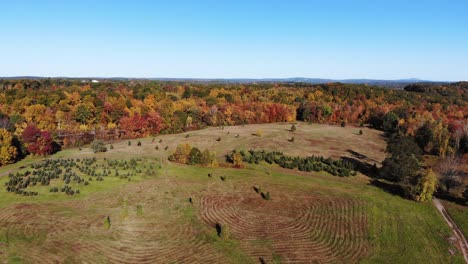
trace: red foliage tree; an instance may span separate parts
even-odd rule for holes
[[[42,156],[52,154],[54,151],[54,141],[52,137],[50,132],[46,131],[42,131],[35,126],[31,124],[25,128],[22,134],[23,141],[25,142],[28,151],[33,154]]]
[[[154,111],[152,111],[148,113],[146,117],[148,125],[148,131],[151,135],[155,135],[159,133],[162,128],[163,120],[160,115],[156,112]]]
[[[139,115],[134,115],[130,117],[122,117],[120,120],[120,126],[125,132],[128,138],[135,138],[145,136],[147,132],[148,122],[146,118]]]
[[[41,130],[34,125],[33,124],[29,124],[24,130],[22,134],[22,138],[24,143],[26,144],[30,144],[36,142],[37,138],[40,136]]]

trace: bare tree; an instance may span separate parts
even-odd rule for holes
[[[450,193],[451,189],[461,185],[462,183],[462,177],[461,166],[462,166],[460,158],[456,156],[447,157],[440,162],[436,167],[436,169],[439,175],[440,182],[445,186],[447,193]]]

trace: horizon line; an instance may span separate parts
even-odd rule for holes
[[[298,79],[311,80],[334,81],[376,81],[399,82],[445,82],[449,83],[458,82],[462,82],[466,80],[431,80],[416,78],[399,78],[395,79],[377,78],[333,78],[311,77],[134,77],[114,76],[110,77],[98,76],[52,76],[30,75],[13,75],[11,76],[0,76],[0,79],[19,79],[23,78],[28,79],[28,78],[32,79],[36,78],[47,79],[47,78],[54,79],[58,79],[62,78],[69,79],[133,79],[156,80],[250,80],[254,81],[257,80],[261,81],[278,80],[291,80]]]

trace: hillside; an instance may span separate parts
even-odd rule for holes
[[[122,263],[258,263],[262,261],[269,263],[406,263],[409,258],[415,263],[463,263],[463,259],[449,241],[450,230],[432,205],[410,201],[391,194],[371,184],[368,177],[360,173],[355,176],[339,177],[323,172],[308,172],[286,169],[263,162],[256,164],[244,164],[244,168],[234,168],[225,162],[224,155],[235,149],[277,150],[292,156],[321,155],[334,158],[347,157],[366,163],[380,163],[384,157],[385,142],[381,132],[366,128],[334,126],[298,123],[296,131],[290,132],[291,123],[278,124],[231,126],[204,129],[185,133],[114,142],[107,152],[94,154],[89,147],[64,150],[50,157],[47,165],[39,158],[31,158],[0,168],[1,183],[7,182],[9,173],[41,175],[61,169],[60,177],[51,179],[48,185],[39,184],[25,188],[38,196],[26,196],[0,190],[0,260],[10,263],[99,262]],[[219,167],[203,167],[169,162],[167,158],[181,142],[216,152]],[[66,185],[76,192],[72,195],[49,190],[55,187],[61,189]],[[69,185],[63,183],[68,175],[72,176]]]

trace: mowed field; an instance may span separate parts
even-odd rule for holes
[[[203,150],[216,151],[220,163],[224,162],[224,155],[234,149],[259,149],[283,151],[287,155],[320,155],[333,158],[348,157],[372,164],[379,164],[384,158],[385,141],[380,132],[366,128],[344,127],[299,123],[295,132],[288,131],[292,124],[272,124],[211,128],[180,134],[141,139],[142,146],[137,146],[138,140],[115,142],[114,148],[106,153],[94,154],[89,148],[65,150],[49,158],[80,159],[96,157],[98,169],[104,168],[107,160],[127,160],[138,158],[137,168],[141,173],[128,177],[114,175],[114,171],[102,181],[92,181],[87,187],[73,182],[71,187],[80,189],[80,194],[72,196],[48,191],[50,186],[35,186],[27,189],[39,192],[38,196],[28,197],[0,190],[0,261],[10,263],[262,263],[392,263],[463,263],[462,257],[450,242],[451,232],[432,204],[422,204],[402,199],[369,184],[369,178],[361,174],[345,178],[336,177],[324,172],[301,172],[263,163],[239,169],[222,167],[209,168],[171,163],[167,159],[179,143],[188,143]],[[0,168],[1,185],[8,180],[7,173],[28,170],[28,165],[41,159],[27,159],[17,164]],[[254,185],[270,193],[272,198],[266,201],[253,189]],[[50,185],[60,187],[64,183],[57,179]],[[221,226],[223,235],[217,236],[216,224]],[[151,167],[157,173],[150,175],[144,172]],[[263,132],[261,137],[251,135],[259,131]],[[108,216],[111,227],[104,222]],[[295,142],[288,141],[294,135]],[[361,128],[364,135],[358,135]]]

